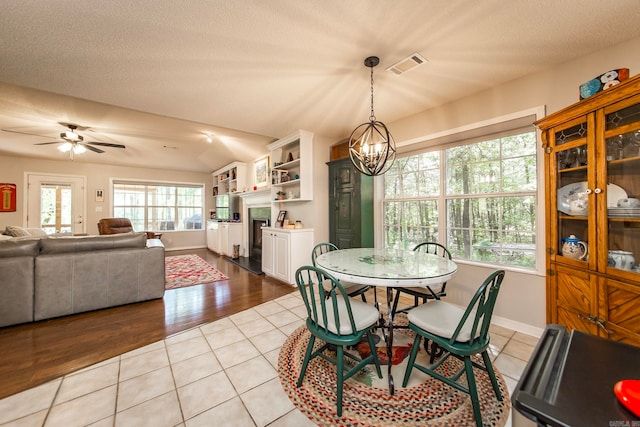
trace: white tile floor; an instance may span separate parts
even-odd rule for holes
[[[277,360],[280,346],[291,332],[303,324],[306,313],[298,292],[286,296],[220,320],[176,335],[159,342],[113,358],[0,401],[0,426],[59,426],[63,427],[80,426],[168,426],[242,426],[301,427],[314,425],[291,403],[281,386],[277,374]],[[511,393],[538,339],[497,326],[493,326],[491,351],[496,368],[503,374]]]

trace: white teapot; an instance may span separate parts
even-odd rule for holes
[[[569,258],[580,260],[586,260],[588,253],[588,245],[584,242],[579,239],[574,235],[570,235],[570,236],[562,239],[563,243],[562,248],[562,255]]]

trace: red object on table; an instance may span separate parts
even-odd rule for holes
[[[614,387],[614,392],[620,403],[635,415],[640,417],[640,380],[621,380],[616,383]]]

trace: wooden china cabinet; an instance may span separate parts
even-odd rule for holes
[[[564,325],[569,328],[640,346],[640,253],[640,208],[633,206],[634,202],[622,202],[622,207],[617,206],[620,199],[635,198],[640,199],[640,75],[543,118],[534,124],[542,131],[543,147],[545,151],[546,194],[547,290],[547,321]],[[569,253],[577,238],[589,248],[587,254],[582,257],[582,249]]]

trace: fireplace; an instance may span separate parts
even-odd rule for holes
[[[243,193],[239,196],[243,199],[242,208],[242,214],[244,230],[243,234],[244,238],[242,248],[242,256],[237,260],[230,260],[238,265],[256,274],[262,274],[262,227],[270,223],[271,214],[270,197],[270,189],[266,188],[264,189]]]
[[[249,258],[253,260],[261,262],[262,256],[262,227],[266,225],[270,221],[266,218],[253,218],[251,224],[249,236]]]

